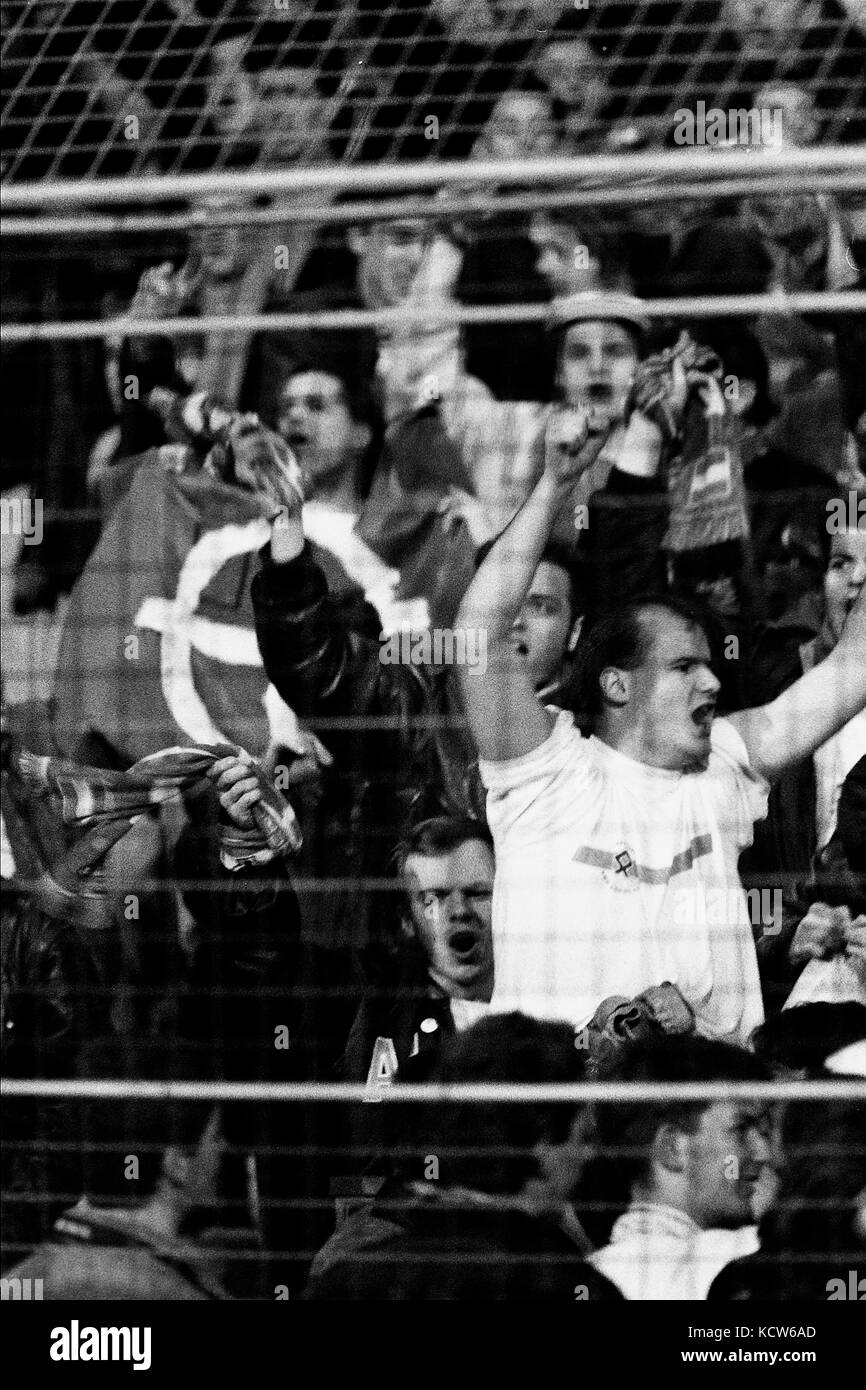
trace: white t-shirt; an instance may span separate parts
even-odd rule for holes
[[[816,828],[818,849],[824,849],[836,829],[839,801],[843,785],[848,774],[866,753],[866,709],[856,715],[818,749],[813,756],[816,779]]]
[[[715,1228],[703,1231],[684,1213],[670,1207],[649,1203],[638,1203],[615,1222],[608,1245],[590,1256],[590,1263],[615,1284],[628,1300],[686,1301],[705,1300],[715,1278],[727,1264],[757,1251],[759,1244],[756,1227],[752,1225],[731,1230]]]
[[[746,899],[736,868],[740,850],[751,843],[753,822],[766,815],[768,784],[749,769],[746,748],[733,726],[723,718],[714,722],[709,763],[705,771],[683,773],[648,767],[579,732],[570,713],[560,712],[549,738],[529,755],[506,762],[480,762],[497,862],[493,901],[495,983],[491,1011],[514,1011],[586,1025],[603,999],[613,995],[631,997],[665,980],[676,984],[694,1009],[699,1032],[715,1038],[744,1043],[763,1017],[756,955]]]

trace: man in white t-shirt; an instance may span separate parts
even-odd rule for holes
[[[458,614],[458,626],[486,628],[489,657],[485,673],[460,671],[468,719],[480,752],[498,864],[493,909],[495,983],[491,1008],[566,1019],[583,1029],[603,1000],[671,983],[692,1009],[699,1033],[743,1044],[763,1016],[755,948],[736,863],[766,805],[769,779],[812,753],[866,705],[866,595],[861,594],[832,655],[767,706],[715,720],[718,680],[712,670],[710,644],[698,614],[666,598],[648,598],[602,620],[580,644],[583,700],[592,716],[593,734],[583,738],[570,714],[547,709],[538,701],[513,640],[512,626],[566,489],[582,472],[586,426],[573,418],[556,420],[548,432],[545,469],[532,494],[481,566]],[[628,427],[626,449],[648,452],[661,447],[661,433],[650,419],[635,410]],[[688,390],[684,372],[676,368],[673,389],[681,408]]]

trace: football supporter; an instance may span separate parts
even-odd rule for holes
[[[769,781],[817,750],[866,705],[866,603],[861,592],[832,653],[770,704],[715,720],[718,684],[708,637],[697,611],[672,600],[648,597],[600,620],[583,642],[578,697],[590,721],[591,735],[584,737],[570,712],[555,714],[540,705],[513,646],[512,623],[561,503],[562,490],[579,476],[587,450],[578,439],[548,448],[543,476],[513,522],[495,544],[465,597],[458,622],[487,627],[488,663],[483,677],[461,681],[469,723],[479,748],[498,865],[494,902],[495,1010],[520,1009],[540,1017],[564,1017],[584,1027],[607,995],[634,996],[651,985],[674,983],[695,1012],[697,1031],[718,1039],[745,1043],[763,1016],[754,943],[737,867],[740,852],[751,842],[753,822],[765,816]],[[725,922],[706,911],[708,889],[724,892]],[[636,410],[628,431],[649,438],[658,427]]]

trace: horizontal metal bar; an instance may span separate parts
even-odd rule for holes
[[[550,317],[550,304],[485,306],[444,306],[433,313],[428,309],[388,311],[344,310],[291,313],[191,316],[162,320],[117,319],[7,325],[0,330],[0,342],[89,340],[121,336],[154,337],[174,334],[300,331],[318,329],[351,330],[361,328],[396,329],[410,327],[432,330],[460,324],[494,324],[544,322]],[[817,313],[852,313],[866,310],[866,290],[839,292],[815,292],[778,296],[774,294],[672,298],[643,301],[647,318],[681,317],[690,318]],[[604,298],[599,298],[599,313],[604,313]]]
[[[280,169],[76,180],[50,180],[8,185],[0,193],[0,207],[7,212],[54,207],[109,204],[117,205],[173,199],[191,200],[220,195],[248,196],[307,193],[317,191],[351,192],[369,190],[402,192],[412,189],[453,187],[470,181],[477,185],[516,183],[532,186],[585,180],[624,183],[636,179],[721,177],[722,163],[725,177],[761,177],[786,174],[800,179],[809,174],[866,172],[866,145],[801,149],[730,149],[686,147],[676,150],[505,161],[423,161],[408,163],[334,164]]]
[[[384,1099],[411,1103],[462,1102],[481,1103],[622,1102],[723,1101],[758,1099],[770,1101],[866,1100],[866,1081],[844,1079],[825,1081],[713,1082],[500,1083],[370,1085],[361,1083],[295,1083],[65,1079],[8,1079],[0,1082],[0,1097],[51,1097],[110,1100],[114,1099],[231,1101],[360,1102],[369,1101],[371,1090]]]
[[[188,212],[157,214],[107,214],[84,217],[46,216],[5,218],[0,231],[5,237],[113,235],[164,232],[191,233],[201,229],[282,224],[353,224],[399,218],[428,218],[441,220],[458,216],[492,216],[505,213],[530,213],[546,209],[643,205],[745,196],[781,196],[800,190],[801,182],[786,174],[787,183],[781,189],[777,175],[763,180],[732,179],[635,185],[609,188],[579,187],[566,192],[547,188],[516,194],[453,195],[445,201],[375,201],[319,207],[273,204],[266,208],[240,208],[209,212],[192,209]],[[802,186],[812,193],[866,193],[866,173],[838,173],[819,175],[803,174]]]

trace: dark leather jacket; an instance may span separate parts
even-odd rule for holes
[[[324,943],[328,937],[361,947],[368,942],[373,894],[360,895],[357,881],[364,876],[381,881],[391,877],[393,850],[410,822],[443,812],[484,818],[484,794],[477,768],[477,756],[462,710],[452,670],[381,662],[378,640],[344,615],[330,596],[323,572],[306,546],[300,556],[286,565],[274,566],[266,550],[252,589],[257,634],[266,672],[279,693],[318,735],[335,760],[322,774],[314,803],[299,808],[307,846],[304,870],[311,878],[331,880],[332,892],[306,895],[299,889],[307,925],[309,912],[317,921],[316,938]],[[381,916],[391,922],[394,893],[383,898]],[[320,919],[329,910],[330,922]]]

